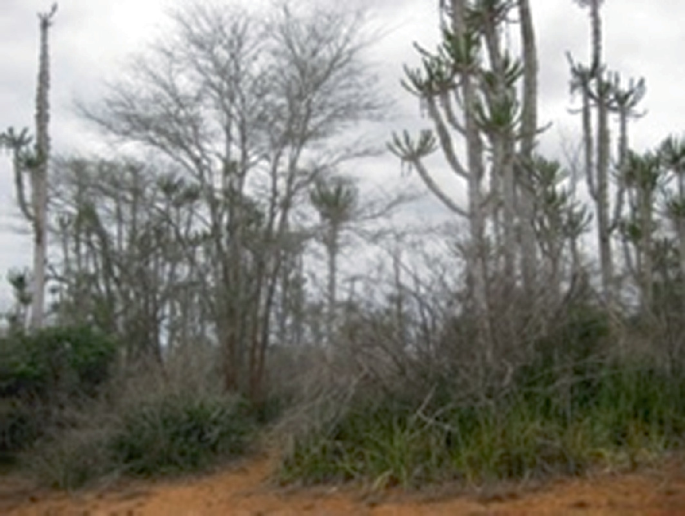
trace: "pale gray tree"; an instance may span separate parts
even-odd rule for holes
[[[363,61],[366,43],[362,16],[318,7],[295,9],[284,3],[263,16],[235,7],[190,3],[174,13],[172,35],[159,40],[110,89],[102,102],[84,108],[85,115],[113,138],[141,146],[158,160],[170,160],[199,192],[198,229],[203,234],[202,251],[192,266],[205,270],[202,286],[217,341],[221,347],[225,389],[247,393],[253,400],[263,399],[266,362],[287,255],[283,249],[290,245],[299,200],[306,198],[310,185],[327,170],[345,161],[369,153],[368,145],[335,145],[335,141],[348,139],[355,124],[379,116],[383,104],[373,75]],[[187,249],[197,245],[192,241],[183,243]]]
[[[32,224],[33,242],[33,265],[32,270],[30,315],[28,324],[30,329],[34,330],[43,326],[45,317],[45,300],[47,257],[48,243],[47,239],[48,205],[48,170],[50,163],[50,138],[49,133],[50,111],[49,101],[50,75],[49,32],[58,7],[55,3],[48,12],[38,14],[39,22],[40,44],[35,117],[35,149],[31,151],[28,147],[31,141],[26,130],[17,134],[11,129],[2,135],[1,143],[12,151],[16,191],[19,206],[23,215]],[[29,175],[30,193],[27,198],[24,176]]]
[[[405,87],[419,98],[433,126],[433,130],[424,130],[416,140],[408,134],[394,136],[389,148],[415,170],[428,188],[451,212],[467,221],[470,229],[470,242],[466,252],[472,309],[479,326],[478,340],[488,362],[492,360],[494,341],[490,307],[491,278],[497,277],[509,295],[522,284],[526,290],[534,291],[537,253],[534,232],[534,210],[532,187],[529,177],[537,133],[537,52],[530,5],[527,1],[498,0],[490,2],[470,2],[466,0],[453,0],[441,3],[444,16],[442,42],[434,54],[417,46],[422,56],[422,68],[415,70],[406,69]],[[460,205],[441,188],[425,165],[425,158],[437,149],[441,150],[456,180],[468,193],[466,206]],[[520,22],[521,57],[512,55],[502,36],[515,16]],[[495,247],[495,262],[489,256]]]
[[[589,9],[591,32],[591,63],[587,66],[576,63],[568,56],[571,67],[572,79],[571,83],[572,91],[580,93],[584,157],[584,170],[589,191],[594,203],[597,225],[597,240],[603,297],[609,308],[614,310],[619,297],[620,277],[616,270],[612,242],[612,236],[621,223],[626,183],[629,148],[629,119],[643,116],[635,110],[645,95],[645,79],[630,82],[624,87],[618,74],[609,72],[603,58],[603,44],[601,10],[603,0],[575,0],[581,7]],[[611,182],[612,164],[611,156],[610,117],[611,113],[617,114],[619,122],[615,185]],[[593,110],[596,116],[596,128],[592,122]]]

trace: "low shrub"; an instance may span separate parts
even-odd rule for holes
[[[11,333],[0,340],[0,455],[9,456],[30,447],[41,435],[55,423],[55,418],[65,406],[76,400],[96,396],[109,377],[116,354],[116,343],[92,327],[80,326],[76,327],[50,327],[34,333]]]
[[[47,327],[31,334],[22,333],[14,334],[0,340],[0,355],[3,359],[0,369],[0,397],[28,397],[44,399],[59,397],[94,395],[100,385],[107,381],[116,353],[116,342],[90,326]]]
[[[107,429],[99,429],[89,428],[65,430],[49,438],[42,439],[29,451],[22,456],[21,462],[26,472],[41,485],[49,488],[65,490],[73,490],[94,482],[106,476],[118,474],[118,465],[109,451],[110,433]]]
[[[76,425],[49,433],[23,454],[21,462],[29,474],[45,486],[62,489],[74,489],[112,475],[155,477],[170,474],[197,472],[226,460],[238,457],[247,453],[256,430],[249,407],[241,400],[203,393],[190,393],[180,394],[163,392],[137,402],[133,400],[110,411],[98,404],[89,407],[80,417],[73,417]]]
[[[240,456],[247,451],[253,430],[253,421],[246,404],[239,400],[215,396],[170,395],[147,401],[131,408],[130,412],[123,414],[121,422],[110,443],[110,448],[115,459],[129,474],[147,476],[171,473],[181,473],[201,469],[219,460]]]
[[[442,397],[439,405],[417,402],[412,405],[400,404],[389,394],[383,404],[372,409],[362,400],[353,400],[346,412],[320,430],[301,435],[283,459],[279,475],[284,483],[299,482],[310,484],[335,481],[365,481],[378,486],[399,485],[407,487],[449,479],[476,483],[564,474],[576,475],[599,462],[620,465],[630,465],[681,445],[685,429],[685,375],[662,371],[648,364],[605,363],[598,367],[556,368],[540,371],[532,378],[519,376],[517,384],[496,398],[446,403]]]
[[[0,460],[11,461],[13,454],[28,447],[40,437],[44,430],[45,416],[39,407],[31,407],[30,404],[17,399],[7,398],[0,398]]]

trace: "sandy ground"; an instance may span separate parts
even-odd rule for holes
[[[200,478],[160,482],[140,482],[121,484],[80,493],[65,494],[37,490],[18,478],[0,478],[0,515],[15,516],[225,516],[274,516],[299,515],[336,516],[358,515],[362,516],[531,515],[634,515],[685,515],[685,461],[679,460],[640,473],[616,475],[600,474],[581,479],[558,480],[543,486],[511,486],[494,491],[458,495],[454,489],[447,488],[427,494],[404,494],[398,491],[391,491],[381,494],[371,494],[349,489],[288,490],[274,486],[269,480],[272,463],[266,459],[258,459],[219,473]]]

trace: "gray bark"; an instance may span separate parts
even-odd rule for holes
[[[467,160],[467,167],[469,171],[468,183],[469,203],[469,216],[471,243],[469,270],[474,306],[474,314],[478,327],[478,343],[483,350],[486,363],[491,364],[494,358],[494,345],[487,296],[487,261],[485,239],[485,226],[484,203],[482,188],[482,181],[484,177],[483,160],[483,144],[479,128],[475,117],[477,101],[477,90],[470,72],[461,73],[461,95],[463,99]],[[469,3],[465,0],[452,0],[452,26],[456,37],[465,37],[466,27],[466,10]]]
[[[47,258],[47,247],[48,173],[50,154],[49,121],[50,121],[49,106],[50,72],[49,45],[49,32],[56,9],[56,3],[50,12],[39,15],[40,29],[40,49],[35,121],[36,127],[36,164],[30,171],[32,188],[31,197],[32,201],[34,249],[33,260],[33,277],[31,310],[29,326],[33,331],[43,327],[45,315],[45,293]]]
[[[538,126],[537,104],[538,100],[538,74],[539,70],[536,39],[529,0],[519,0],[520,29],[523,48],[523,98],[521,118],[521,138],[520,157],[524,165],[531,166],[533,162],[533,154],[535,149]],[[533,226],[534,201],[530,180],[525,173],[518,177],[519,185],[519,198],[522,228],[521,229],[522,241],[521,245],[522,253],[522,271],[524,287],[529,295],[534,294],[537,288],[536,273],[536,244]]]

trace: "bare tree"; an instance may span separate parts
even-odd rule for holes
[[[169,353],[183,342],[202,339],[183,326],[189,315],[189,305],[197,304],[197,297],[191,296],[192,284],[197,281],[198,271],[190,266],[181,242],[189,241],[192,236],[198,192],[172,173],[132,161],[92,160],[72,158],[56,160],[51,181],[52,230],[60,244],[60,252],[56,256],[50,272],[59,292],[55,312],[63,323],[87,323],[121,336],[124,365],[148,360],[163,365],[163,350]]]
[[[284,4],[264,18],[239,9],[195,4],[174,13],[175,34],[153,45],[148,56],[137,59],[127,79],[112,85],[103,103],[84,109],[85,115],[108,133],[125,142],[133,142],[176,164],[199,192],[198,223],[204,236],[201,252],[193,266],[207,270],[202,286],[222,353],[225,389],[246,392],[254,401],[263,398],[266,352],[272,337],[272,327],[285,260],[284,247],[290,243],[298,200],[305,197],[313,181],[337,164],[367,153],[368,146],[333,147],[329,142],[348,133],[354,123],[378,116],[382,103],[368,68],[363,63],[362,18],[316,8],[302,15]],[[184,242],[190,257],[194,242]]]

